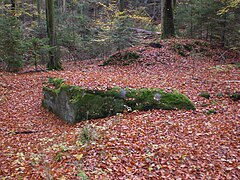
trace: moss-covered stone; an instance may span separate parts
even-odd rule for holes
[[[122,51],[124,52],[119,52],[114,54],[110,56],[108,60],[104,61],[103,66],[110,65],[120,65],[125,66],[133,63],[137,61],[140,57],[140,55],[136,52],[126,51]]]
[[[53,85],[57,88],[59,88],[61,84],[65,82],[64,79],[58,78],[50,78],[48,79],[48,83],[49,83]]]
[[[61,80],[54,79],[49,82],[54,86],[45,86],[43,89],[44,94],[44,98],[42,102],[43,106],[51,111],[69,123],[74,124],[82,120],[91,119],[101,118],[114,115],[118,113],[122,112],[127,108],[133,110],[168,109],[166,110],[175,109],[195,109],[194,105],[191,102],[186,96],[176,91],[172,93],[167,93],[162,90],[153,88],[151,89],[144,88],[142,89],[123,89],[119,87],[115,87],[111,89],[105,91],[93,90],[86,89],[82,87],[64,84],[62,80],[61,83],[52,83],[54,82],[58,82]]]
[[[173,46],[173,50],[179,54],[180,55],[184,57],[186,57],[190,55],[192,54],[190,53],[199,53],[204,55],[206,53],[207,49],[207,44],[199,41],[195,41],[195,42],[179,44],[179,43],[174,44]]]
[[[184,95],[176,91],[172,93],[168,93],[156,88],[149,89],[145,88],[137,90],[138,89],[127,89],[126,97],[127,95],[126,104],[129,106],[133,109],[140,110],[161,109],[171,110],[176,109],[195,109],[193,105],[189,99]]]

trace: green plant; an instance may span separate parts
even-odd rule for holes
[[[92,19],[90,19],[87,15],[83,14],[77,14],[73,15],[71,14],[63,13],[60,11],[61,16],[58,16],[58,32],[59,30],[58,37],[58,44],[67,49],[70,53],[68,55],[64,55],[69,59],[67,60],[72,60],[76,61],[78,59],[83,59],[92,58],[92,54],[94,54],[94,49],[91,45],[91,40],[94,39],[93,34]],[[77,10],[84,5],[80,2],[75,1],[70,3],[76,3],[76,7],[72,4],[70,5],[71,11],[75,11],[75,10],[77,6]],[[78,54],[82,54],[79,57]]]
[[[113,25],[111,29],[110,30],[110,38],[111,44],[112,44],[116,47],[119,52],[126,47],[127,47],[131,46],[137,42],[137,40],[133,32],[130,28],[132,24],[131,21],[132,23],[130,16],[123,12],[119,12],[121,13],[116,14],[113,21]]]
[[[210,94],[207,92],[202,92],[198,95],[201,97],[205,97],[203,98],[209,99],[210,98]]]
[[[139,58],[140,58],[140,55],[136,52],[126,51],[124,52],[119,53],[121,52],[119,52],[110,56],[108,60],[104,61],[103,66],[108,65],[128,65],[134,62]]]
[[[178,44],[174,44],[173,49],[175,51],[180,55],[184,57],[186,56],[186,55],[184,51],[184,47],[182,45]]]
[[[77,176],[81,178],[81,180],[89,180],[90,179],[83,170],[79,170]]]
[[[16,17],[6,16],[0,16],[0,43],[0,47],[1,51],[0,52],[0,56],[3,61],[6,65],[5,69],[8,71],[13,72],[19,71],[22,66],[23,62],[24,47],[23,42],[23,38],[22,33],[20,29],[20,22]]]
[[[29,60],[31,64],[33,63],[35,67],[36,71],[39,63],[41,59],[42,61],[42,57],[47,56],[49,51],[51,50],[51,48],[47,43],[48,39],[46,38],[30,37],[32,38],[27,39],[25,44],[25,48],[27,49],[26,55],[24,56],[27,56],[27,60]]]
[[[236,92],[232,94],[231,93],[230,98],[234,101],[239,101],[240,99],[240,92]]]
[[[219,98],[223,96],[224,95],[220,92],[218,92],[216,96]]]
[[[237,68],[240,68],[240,62],[236,62],[234,63]]]
[[[216,100],[212,100],[211,103],[212,105],[217,104],[217,101]]]
[[[123,57],[123,59],[127,59],[125,60],[130,59],[137,59],[141,56],[136,52],[127,52]]]
[[[58,162],[62,161],[63,157],[63,156],[62,152],[58,152],[53,158],[54,160]]]
[[[60,78],[51,78],[51,76],[48,80],[48,83],[52,84],[56,87],[54,88],[58,88],[62,85],[61,84],[65,82],[65,80]]]
[[[80,142],[83,144],[87,144],[91,141],[93,141],[97,139],[98,137],[97,132],[95,131],[96,130],[87,126],[86,126],[84,127],[83,127],[79,136]]]
[[[232,1],[218,1],[200,0],[202,1],[194,0],[179,3],[175,10],[175,22],[177,34],[181,36],[195,38],[200,38],[212,41],[219,42],[223,45],[235,47],[239,47],[239,41],[236,41],[236,39],[239,39],[239,32],[238,32],[240,25],[239,21],[236,20],[239,19],[239,3],[236,3],[236,6],[231,8],[226,11],[222,10],[229,6],[227,4]]]
[[[210,109],[203,112],[203,113],[208,115],[215,114],[218,112],[214,109]]]
[[[43,154],[35,154],[33,153],[30,155],[31,165],[38,165],[40,163],[43,156]]]
[[[68,147],[67,147],[63,145],[60,146],[60,151],[63,153],[68,151],[69,150]]]
[[[209,104],[205,103],[204,103],[200,106],[205,107],[209,106]]]

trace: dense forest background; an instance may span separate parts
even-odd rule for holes
[[[164,0],[94,0],[33,0],[29,1],[23,0],[19,1],[15,0],[1,0],[0,5],[0,57],[1,69],[9,71],[17,71],[22,67],[29,65],[35,65],[36,69],[39,68],[39,64],[46,64],[49,60],[49,53],[53,48],[57,48],[58,54],[62,61],[75,61],[93,58],[101,58],[106,57],[115,51],[119,51],[127,47],[131,47],[143,42],[145,37],[139,37],[139,32],[150,34],[153,40],[160,37],[161,29],[161,19],[163,10]],[[174,36],[182,38],[194,38],[203,39],[214,43],[218,43],[225,47],[237,49],[240,47],[240,9],[240,0],[178,0],[172,2],[173,17],[175,29]],[[54,11],[54,28],[55,44],[49,44],[49,37],[47,31],[47,21],[46,10],[50,1],[54,6],[50,11]]]

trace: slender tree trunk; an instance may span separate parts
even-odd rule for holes
[[[192,5],[191,3],[190,9],[190,13],[191,17],[190,22],[190,35],[192,39],[193,37],[193,16]]]
[[[32,0],[31,3],[31,7],[30,12],[32,15],[32,21],[35,21],[36,19],[35,13],[34,10],[35,12],[34,8],[35,0]]]
[[[47,68],[50,70],[54,70],[52,69],[58,70],[62,69],[62,67],[60,61],[59,52],[56,41],[56,34],[54,20],[54,4],[53,0],[46,0],[46,11],[47,27],[47,31],[49,40],[49,44],[51,48],[51,49],[49,52],[49,62],[47,66]]]
[[[157,5],[156,0],[154,0],[153,3],[154,3],[153,6],[153,14],[152,19],[154,19],[155,21],[156,15],[156,10],[157,12],[156,7]]]
[[[15,16],[16,14],[16,4],[15,0],[11,0],[11,16]]]
[[[38,19],[38,23],[40,23],[41,19],[41,1],[43,0],[37,0],[37,5]]]
[[[15,10],[16,7],[15,0],[11,0],[11,10]]]
[[[62,12],[65,13],[66,11],[66,0],[63,0],[62,4],[63,2],[62,7]]]
[[[222,46],[225,46],[226,44],[226,34],[227,20],[227,14],[226,11],[223,15],[222,31],[221,38],[221,42]],[[224,5],[226,8],[227,4],[226,0],[225,0]]]
[[[209,41],[212,42],[212,40],[213,34],[212,36],[213,32],[212,34],[213,30],[212,31],[213,28],[211,24],[210,25],[209,29],[210,27],[209,32],[210,30],[209,35]]]
[[[173,0],[172,3],[173,9],[175,9],[176,8],[177,0]]]
[[[2,15],[4,13],[3,8],[0,8],[0,14]],[[0,1],[0,7],[3,7],[4,2],[2,1]]]
[[[161,24],[162,34],[162,38],[170,38],[175,36],[174,24],[173,19],[173,15],[172,0],[162,0],[161,13]]]
[[[207,24],[206,35],[206,42],[208,40],[209,34],[209,24]]]
[[[226,29],[227,25],[226,20],[226,14],[225,12],[224,17],[223,28],[222,29],[221,42],[222,46],[225,46],[226,40]]]
[[[126,1],[124,0],[118,0],[118,8],[120,12],[123,12],[125,9],[126,5]]]

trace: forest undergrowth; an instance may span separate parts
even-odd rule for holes
[[[128,65],[113,65],[101,66],[104,60],[88,60],[76,62],[67,62],[63,64],[65,69],[61,71],[54,71],[23,73],[15,73],[0,72],[0,179],[136,179],[240,179],[239,147],[240,119],[240,103],[231,99],[231,95],[240,91],[240,81],[239,54],[201,41],[189,40],[176,40],[160,41],[161,47],[141,46],[127,49],[140,54],[140,58]],[[41,107],[42,93],[42,87],[49,77],[56,77],[65,79],[67,83],[82,86],[93,89],[104,89],[116,86],[137,88],[148,87],[161,88],[167,91],[177,90],[186,95],[193,101],[196,107],[196,111],[175,110],[173,111],[159,110],[125,113],[103,119],[89,120],[73,125],[66,124],[52,113]],[[204,93],[208,95],[203,97]]]

